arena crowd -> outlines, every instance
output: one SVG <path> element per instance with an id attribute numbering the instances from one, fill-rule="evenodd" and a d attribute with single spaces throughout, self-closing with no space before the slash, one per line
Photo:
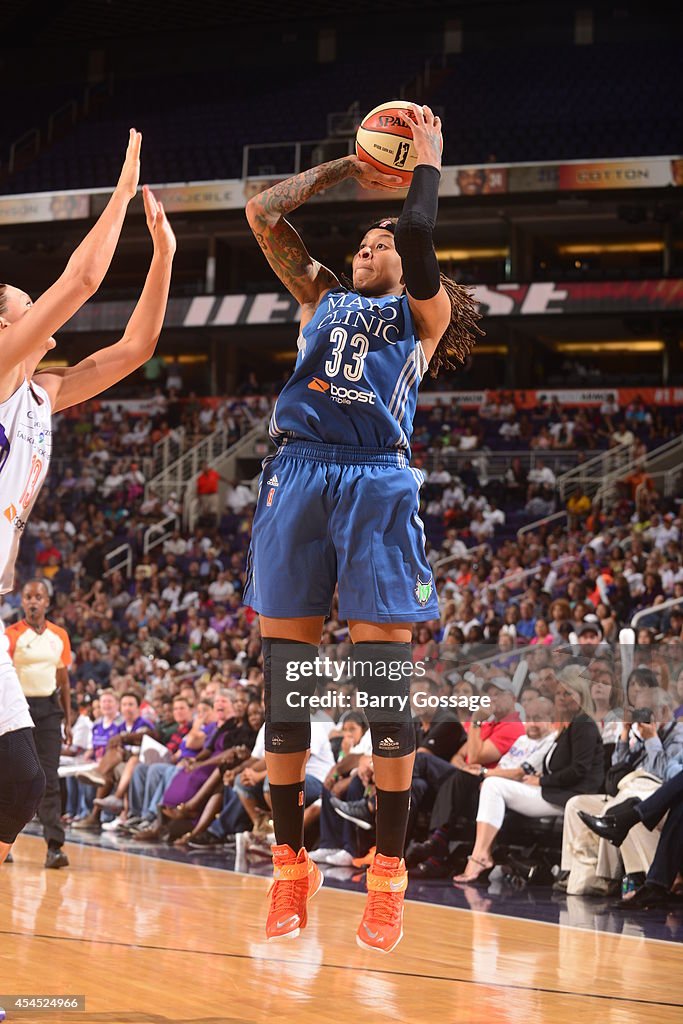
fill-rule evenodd
<path id="1" fill-rule="evenodd" d="M 416 416 L 413 463 L 425 472 L 422 509 L 441 618 L 415 628 L 413 658 L 426 669 L 418 688 L 436 698 L 428 708 L 414 703 L 418 742 L 407 858 L 411 875 L 440 878 L 452 873 L 454 840 L 468 841 L 472 851 L 457 879 L 464 885 L 491 870 L 497 835 L 510 812 L 562 822 L 561 874 L 556 884 L 572 895 L 620 892 L 623 876 L 637 881 L 628 898 L 663 902 L 680 883 L 680 837 L 660 850 L 667 825 L 640 819 L 620 851 L 589 829 L 578 812 L 600 816 L 625 800 L 642 801 L 683 775 L 683 577 L 680 506 L 639 469 L 624 478 L 608 508 L 595 503 L 578 487 L 562 498 L 556 483 L 563 464 L 544 462 L 544 452 L 566 454 L 569 467 L 601 448 L 628 444 L 636 457 L 682 431 L 682 414 L 674 409 L 650 410 L 638 400 L 622 411 L 613 401 L 589 410 L 551 404 L 523 413 L 505 393 L 472 412 L 438 400 Z M 155 386 L 141 413 L 114 402 L 93 403 L 57 420 L 54 448 L 57 459 L 22 541 L 19 582 L 42 578 L 53 598 L 49 618 L 68 630 L 75 656 L 71 671 L 74 745 L 64 751 L 66 790 L 65 819 L 74 828 L 120 830 L 142 842 L 173 842 L 194 849 L 226 846 L 236 837 L 267 845 L 271 829 L 263 741 L 263 679 L 257 615 L 241 601 L 255 495 L 243 481 L 229 481 L 217 509 L 209 505 L 191 533 L 182 526 L 180 494 L 162 501 L 144 490 L 156 447 L 166 437 L 181 451 L 225 424 L 231 444 L 268 412 L 272 399 L 252 376 L 241 395 L 209 402 Z M 355 709 L 341 714 L 316 713 L 307 779 L 307 827 L 318 860 L 340 867 L 367 862 L 374 826 L 372 755 L 365 716 Z M 346 627 L 333 608 L 322 639 L 327 653 L 342 660 L 350 652 Z M 144 555 L 143 532 L 165 515 L 179 516 L 162 545 Z M 125 543 L 133 550 L 132 574 L 107 573 L 106 554 Z M 0 617 L 9 624 L 22 614 L 17 593 L 0 598 Z M 511 452 L 504 472 L 491 473 L 490 452 Z M 519 533 L 519 528 L 563 509 L 567 516 Z M 622 632 L 640 610 L 648 610 L 633 635 Z M 474 698 L 446 711 L 447 697 Z M 657 609 L 673 597 L 682 605 Z"/>

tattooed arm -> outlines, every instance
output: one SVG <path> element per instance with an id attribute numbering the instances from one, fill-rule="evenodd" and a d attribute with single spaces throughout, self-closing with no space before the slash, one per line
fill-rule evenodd
<path id="1" fill-rule="evenodd" d="M 249 224 L 271 267 L 289 291 L 302 306 L 315 307 L 324 293 L 339 284 L 337 277 L 328 269 L 311 257 L 299 235 L 284 217 L 312 196 L 329 188 L 350 177 L 356 178 L 363 187 L 379 190 L 394 190 L 401 178 L 383 174 L 354 156 L 348 156 L 320 165 L 275 185 L 249 200 L 246 207 L 246 213 Z"/>

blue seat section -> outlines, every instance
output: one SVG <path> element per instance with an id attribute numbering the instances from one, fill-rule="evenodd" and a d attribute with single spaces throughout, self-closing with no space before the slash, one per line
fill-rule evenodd
<path id="1" fill-rule="evenodd" d="M 157 182 L 241 177 L 244 144 L 325 138 L 328 112 L 346 110 L 356 100 L 363 111 L 398 93 L 424 65 L 427 52 L 417 46 L 414 54 L 396 56 L 375 47 L 370 61 L 360 53 L 328 64 L 304 64 L 288 68 L 287 75 L 264 65 L 256 76 L 239 67 L 182 75 L 115 77 L 113 95 L 91 116 L 3 183 L 3 191 L 15 192 L 110 185 L 116 178 L 128 127 L 133 124 L 145 133 L 145 178 Z M 520 46 L 508 49 L 470 50 L 449 57 L 432 74 L 421 98 L 442 111 L 445 125 L 445 163 L 454 164 L 482 163 L 494 156 L 499 162 L 640 156 L 683 152 L 683 121 L 674 113 L 683 107 L 683 77 L 680 73 L 680 49 L 674 41 L 613 44 Z M 67 86 L 57 95 L 38 88 L 27 91 L 19 111 L 9 111 L 0 136 L 1 146 L 38 121 L 71 95 Z M 291 169 L 291 149 L 263 151 L 251 173 L 288 173 Z"/>

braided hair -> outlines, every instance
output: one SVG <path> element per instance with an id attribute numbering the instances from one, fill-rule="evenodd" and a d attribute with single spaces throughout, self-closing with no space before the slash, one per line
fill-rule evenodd
<path id="1" fill-rule="evenodd" d="M 451 302 L 451 319 L 438 344 L 429 364 L 430 375 L 435 378 L 442 370 L 454 370 L 467 363 L 478 337 L 485 333 L 477 324 L 481 317 L 471 289 L 461 285 L 444 274 L 440 274 L 440 282 Z M 394 233 L 398 218 L 393 217 L 379 220 L 370 225 L 367 231 L 380 228 Z M 342 280 L 344 285 L 352 287 L 352 282 L 345 276 Z"/>

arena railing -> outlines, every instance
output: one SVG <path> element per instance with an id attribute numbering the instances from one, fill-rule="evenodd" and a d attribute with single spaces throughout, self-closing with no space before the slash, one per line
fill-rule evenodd
<path id="1" fill-rule="evenodd" d="M 174 530 L 179 529 L 180 523 L 179 516 L 173 514 L 169 514 L 158 522 L 148 527 L 145 531 L 143 537 L 143 554 L 145 555 L 168 539 L 172 534 Z"/>
<path id="2" fill-rule="evenodd" d="M 587 488 L 592 486 L 595 481 L 601 481 L 607 473 L 614 471 L 627 471 L 628 465 L 632 462 L 631 453 L 631 446 L 627 444 L 622 444 L 602 452 L 588 460 L 575 466 L 558 477 L 557 484 L 560 499 L 565 500 L 567 495 L 572 489 L 579 487 L 590 496 L 590 492 Z"/>
<path id="3" fill-rule="evenodd" d="M 251 180 L 281 178 L 297 174 L 312 165 L 348 155 L 354 151 L 354 139 L 337 137 L 332 139 L 301 140 L 288 140 L 257 144 L 253 143 L 243 146 L 242 167 L 242 180 Z M 284 162 L 276 160 L 281 153 L 285 158 Z M 251 169 L 256 163 L 256 170 Z M 266 163 L 269 159 L 274 162 Z"/>
<path id="4" fill-rule="evenodd" d="M 683 597 L 673 598 L 640 610 L 633 615 L 630 624 L 631 629 L 636 630 L 640 621 L 651 614 L 658 614 L 671 608 L 683 603 Z"/>
<path id="5" fill-rule="evenodd" d="M 618 484 L 628 475 L 638 469 L 643 469 L 650 477 L 664 480 L 665 486 L 675 488 L 675 481 L 683 469 L 683 437 L 679 436 L 636 458 L 632 458 L 627 466 L 615 469 L 606 474 L 594 495 L 595 499 L 609 502 L 613 497 Z M 664 496 L 672 496 L 675 490 L 670 490 Z"/>
<path id="6" fill-rule="evenodd" d="M 512 679 L 516 699 L 529 677 L 533 685 L 533 674 L 539 669 L 533 666 L 535 657 L 544 652 L 552 653 L 560 648 L 582 662 L 587 670 L 589 661 L 598 654 L 610 653 L 614 663 L 615 679 L 619 678 L 624 689 L 633 667 L 639 664 L 643 656 L 644 647 L 636 644 L 633 627 L 623 627 L 619 633 L 617 640 L 601 641 L 597 648 L 589 651 L 581 645 L 576 634 L 571 633 L 567 642 L 544 645 L 525 644 L 513 646 L 510 650 L 500 649 L 494 641 L 482 641 L 476 644 L 466 644 L 464 650 L 457 651 L 455 658 L 444 655 L 443 640 L 436 660 L 443 665 L 450 661 L 450 665 L 437 670 L 448 678 L 449 673 L 455 672 L 466 679 L 468 671 L 484 679 L 490 676 L 491 669 L 499 669 Z M 678 657 L 669 652 L 669 660 L 673 666 L 678 666 Z M 671 653 L 674 649 L 671 645 L 659 645 L 660 652 L 666 648 Z M 647 650 L 652 651 L 653 645 L 647 644 Z M 683 600 L 678 598 L 676 604 Z"/>
<path id="7" fill-rule="evenodd" d="M 470 461 L 491 479 L 502 479 L 512 460 L 519 457 L 523 467 L 528 471 L 537 467 L 539 459 L 557 475 L 561 468 L 563 473 L 568 463 L 577 462 L 581 453 L 577 450 L 566 449 L 560 450 L 538 450 L 534 449 L 512 450 L 492 449 L 485 447 L 464 451 L 441 452 L 430 450 L 423 452 L 418 451 L 414 453 L 424 460 L 423 470 L 429 472 L 441 464 L 450 472 L 457 473 L 464 463 Z"/>
<path id="8" fill-rule="evenodd" d="M 521 579 L 525 579 L 539 571 L 539 566 L 537 565 L 524 569 L 515 570 L 494 583 L 495 588 L 502 586 L 509 586 L 516 580 Z M 483 544 L 468 550 L 467 554 L 449 556 L 434 563 L 433 569 L 435 573 L 437 572 L 447 564 L 456 561 L 469 560 L 470 553 L 488 547 L 488 545 Z M 564 555 L 550 563 L 550 567 L 554 569 L 573 562 L 577 562 L 578 558 L 574 556 Z"/>
<path id="9" fill-rule="evenodd" d="M 179 426 L 153 445 L 151 458 L 152 462 L 152 475 L 157 475 L 165 470 L 172 462 L 181 457 L 186 449 L 187 439 L 187 432 L 183 426 Z"/>
<path id="10" fill-rule="evenodd" d="M 224 476 L 237 478 L 235 468 L 239 459 L 249 460 L 254 459 L 258 460 L 268 453 L 269 447 L 267 439 L 268 418 L 264 417 L 232 445 L 216 453 L 210 461 Z M 190 478 L 186 481 L 183 496 L 183 522 L 190 530 L 194 529 L 197 516 L 198 503 L 196 493 L 196 481 L 201 461 L 195 461 L 195 468 Z M 224 509 L 224 488 L 222 484 L 219 489 L 219 508 Z"/>
<path id="11" fill-rule="evenodd" d="M 487 544 L 483 543 L 468 549 L 463 554 L 450 555 L 436 561 L 433 566 L 434 573 L 438 572 L 449 564 L 464 560 L 469 561 L 475 557 L 475 552 L 479 552 L 491 547 Z"/>
<path id="12" fill-rule="evenodd" d="M 527 533 L 532 532 L 549 523 L 558 521 L 562 519 L 568 519 L 568 512 L 565 510 L 560 510 L 519 528 L 517 532 L 517 538 L 519 539 Z"/>
<path id="13" fill-rule="evenodd" d="M 659 471 L 652 471 L 642 462 L 642 467 L 654 484 L 656 492 L 664 497 L 671 497 L 675 495 L 677 490 L 677 484 L 683 470 L 683 467 Z M 592 500 L 608 505 L 614 497 L 617 485 L 622 482 L 639 467 L 635 464 L 630 468 L 619 474 L 614 478 L 610 477 L 606 482 L 604 478 L 594 477 L 586 477 L 588 483 L 593 483 L 598 485 L 592 496 Z"/>
<path id="14" fill-rule="evenodd" d="M 133 551 L 131 545 L 126 543 L 116 548 L 105 556 L 104 561 L 109 567 L 103 572 L 103 577 L 107 578 L 117 571 L 123 572 L 128 579 L 132 576 L 133 566 Z"/>
<path id="15" fill-rule="evenodd" d="M 264 417 L 256 421 L 252 427 L 233 444 L 229 446 L 230 428 L 223 424 L 181 455 L 154 477 L 147 481 L 145 488 L 145 498 L 148 499 L 153 494 L 163 501 L 174 491 L 181 498 L 189 484 L 195 481 L 202 464 L 206 462 L 211 464 L 229 453 L 234 451 L 248 438 L 253 439 L 256 434 L 260 436 L 267 434 L 268 419 Z"/>

